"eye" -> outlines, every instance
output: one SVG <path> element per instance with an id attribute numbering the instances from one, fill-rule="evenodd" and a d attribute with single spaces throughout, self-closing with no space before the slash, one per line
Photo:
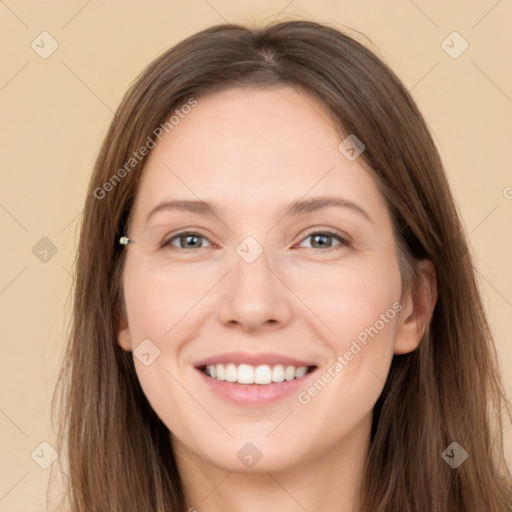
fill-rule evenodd
<path id="1" fill-rule="evenodd" d="M 338 233 L 330 231 L 315 231 L 306 236 L 303 240 L 312 239 L 312 249 L 319 249 L 326 248 L 328 249 L 332 247 L 332 240 L 333 238 L 339 241 L 338 245 L 345 246 L 350 246 L 350 242 Z"/>
<path id="2" fill-rule="evenodd" d="M 171 247 L 184 250 L 191 249 L 195 249 L 207 247 L 201 242 L 208 242 L 207 238 L 199 233 L 191 231 L 183 231 L 166 240 L 162 245 L 162 247 Z M 330 231 L 315 231 L 306 236 L 303 241 L 309 238 L 313 239 L 312 246 L 313 249 L 329 249 L 333 247 L 332 243 L 332 239 L 336 239 L 339 243 L 336 245 L 341 246 L 350 246 L 350 242 L 340 234 Z M 178 247 L 172 242 L 177 241 Z"/>
<path id="3" fill-rule="evenodd" d="M 176 248 L 185 250 L 189 248 L 193 249 L 196 248 L 200 248 L 204 247 L 201 242 L 207 240 L 207 238 L 200 234 L 195 232 L 189 231 L 184 231 L 172 237 L 163 243 L 161 247 L 171 246 Z M 177 247 L 172 243 L 176 239 L 178 242 L 179 246 Z M 180 246 L 185 243 L 185 247 Z M 186 244 L 190 244 L 187 248 Z"/>

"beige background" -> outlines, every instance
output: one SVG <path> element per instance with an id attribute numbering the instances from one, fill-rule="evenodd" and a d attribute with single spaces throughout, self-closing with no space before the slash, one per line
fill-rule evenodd
<path id="1" fill-rule="evenodd" d="M 511 0 L 459 1 L 302 1 L 278 0 L 239 2 L 227 0 L 155 1 L 28 1 L 0 0 L 1 37 L 0 103 L 2 118 L 0 129 L 2 144 L 0 201 L 1 248 L 0 287 L 1 350 L 0 441 L 0 511 L 45 511 L 46 487 L 50 470 L 40 468 L 30 455 L 44 440 L 51 444 L 54 436 L 50 423 L 49 406 L 64 345 L 65 327 L 69 319 L 67 296 L 71 284 L 78 223 L 95 155 L 123 93 L 145 65 L 176 42 L 205 27 L 224 21 L 249 23 L 276 18 L 303 17 L 349 27 L 367 35 L 377 47 L 372 48 L 389 63 L 412 93 L 434 134 L 479 265 L 481 288 L 496 338 L 508 395 L 512 397 L 512 281 L 511 262 L 512 178 L 509 149 L 512 138 L 512 31 L 512 4 Z M 440 44 L 455 30 L 470 44 L 467 50 L 454 60 Z M 33 40 L 41 46 L 39 34 L 45 30 L 59 43 L 56 51 L 45 60 L 30 47 Z M 48 253 L 45 263 L 31 249 L 45 236 L 58 248 L 55 255 Z M 507 423 L 507 457 L 512 462 L 512 430 Z M 448 39 L 456 52 L 462 42 Z"/>

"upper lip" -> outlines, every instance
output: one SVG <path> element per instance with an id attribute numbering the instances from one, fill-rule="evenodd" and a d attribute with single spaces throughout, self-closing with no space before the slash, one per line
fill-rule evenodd
<path id="1" fill-rule="evenodd" d="M 197 361 L 194 365 L 197 369 L 206 366 L 218 364 L 227 364 L 231 363 L 236 365 L 247 364 L 252 366 L 265 365 L 277 365 L 279 364 L 297 367 L 306 367 L 317 366 L 313 361 L 301 360 L 284 355 L 272 353 L 267 353 L 251 354 L 239 352 L 230 352 L 227 353 L 216 355 Z"/>

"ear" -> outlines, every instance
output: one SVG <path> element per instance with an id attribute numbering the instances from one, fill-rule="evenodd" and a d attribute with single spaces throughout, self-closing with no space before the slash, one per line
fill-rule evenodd
<path id="1" fill-rule="evenodd" d="M 403 354 L 408 353 L 416 349 L 420 343 L 432 316 L 435 305 L 438 297 L 436 273 L 433 263 L 429 259 L 424 259 L 416 262 L 420 276 L 420 282 L 415 289 L 410 292 L 403 300 L 403 309 L 401 312 L 395 338 L 394 349 L 394 354 Z"/>
<path id="2" fill-rule="evenodd" d="M 124 306 L 121 308 L 117 308 L 116 322 L 117 342 L 124 350 L 128 352 L 132 350 L 132 341 L 127 319 L 126 311 Z"/>

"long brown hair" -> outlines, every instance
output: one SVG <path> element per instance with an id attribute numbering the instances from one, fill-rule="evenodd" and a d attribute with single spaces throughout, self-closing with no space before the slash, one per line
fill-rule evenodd
<path id="1" fill-rule="evenodd" d="M 428 257 L 433 263 L 437 273 L 438 301 L 419 348 L 409 354 L 395 355 L 382 393 L 374 408 L 370 445 L 361 491 L 362 512 L 510 512 L 512 505 L 511 479 L 503 457 L 502 416 L 505 396 L 499 374 L 496 351 L 475 278 L 475 269 L 464 231 L 438 153 L 428 129 L 410 94 L 388 66 L 364 45 L 331 25 L 293 19 L 256 28 L 230 24 L 214 26 L 185 39 L 152 62 L 137 79 L 121 102 L 99 152 L 85 202 L 76 265 L 73 312 L 66 355 L 55 392 L 53 408 L 59 395 L 58 451 L 68 455 L 66 498 L 73 512 L 111 511 L 184 512 L 186 506 L 168 429 L 151 408 L 138 382 L 131 354 L 122 350 L 116 340 L 116 327 L 123 312 L 122 272 L 125 253 L 117 242 L 127 223 L 146 157 L 127 167 L 132 154 L 147 143 L 175 110 L 206 93 L 234 86 L 270 87 L 289 84 L 321 101 L 329 109 L 341 137 L 353 133 L 367 146 L 360 158 L 369 166 L 392 213 L 404 291 L 417 285 L 416 260 Z M 468 453 L 468 460 L 453 469 L 441 455 L 455 441 Z"/>

